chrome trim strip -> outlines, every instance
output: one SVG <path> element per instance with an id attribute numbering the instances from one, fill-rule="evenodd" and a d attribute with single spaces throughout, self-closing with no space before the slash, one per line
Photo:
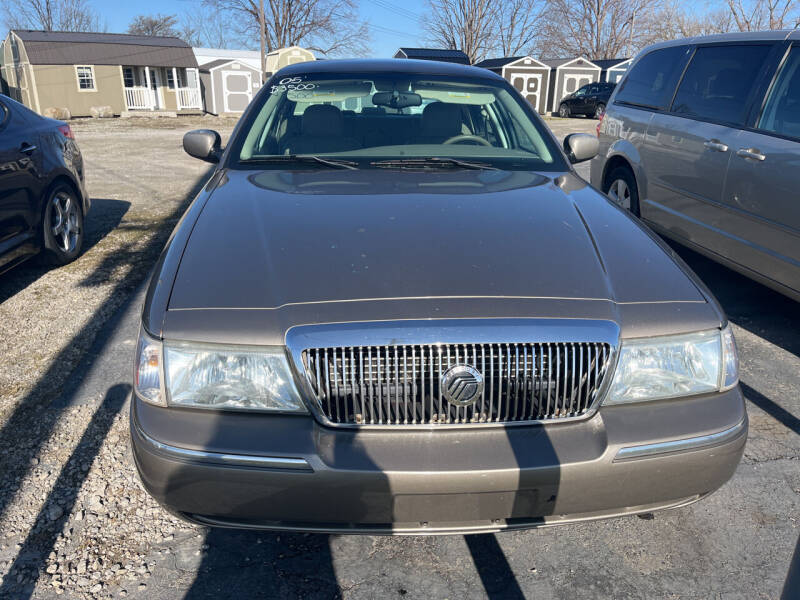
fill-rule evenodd
<path id="1" fill-rule="evenodd" d="M 643 445 L 624 447 L 619 450 L 614 458 L 614 462 L 659 455 L 700 449 L 725 443 L 736 438 L 746 429 L 747 419 L 745 418 L 735 426 L 719 432 L 702 436 Z"/>
<path id="2" fill-rule="evenodd" d="M 136 434 L 154 450 L 168 458 L 194 462 L 210 463 L 233 467 L 255 467 L 279 469 L 314 471 L 306 459 L 266 456 L 231 454 L 208 452 L 188 449 L 165 444 L 152 438 L 136 427 Z"/>

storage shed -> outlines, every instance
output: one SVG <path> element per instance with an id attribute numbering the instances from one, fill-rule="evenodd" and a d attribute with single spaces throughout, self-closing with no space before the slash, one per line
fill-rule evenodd
<path id="1" fill-rule="evenodd" d="M 541 114 L 547 112 L 547 106 L 550 72 L 550 67 L 539 61 L 529 56 L 519 56 L 489 59 L 476 64 L 476 66 L 488 69 L 500 75 L 511 83 L 528 101 L 537 112 Z"/>
<path id="2" fill-rule="evenodd" d="M 580 57 L 541 60 L 551 69 L 548 93 L 548 112 L 555 112 L 562 98 L 586 84 L 600 81 L 601 68 L 591 61 L 579 56 Z"/>
<path id="3" fill-rule="evenodd" d="M 446 62 L 450 62 L 458 64 L 470 65 L 470 59 L 462 50 L 448 49 L 414 48 L 402 47 L 395 53 L 394 58 L 406 59 L 427 60 Z"/>
<path id="4" fill-rule="evenodd" d="M 618 83 L 621 80 L 631 63 L 632 59 L 615 58 L 617 59 L 605 59 L 592 61 L 602 69 L 600 82 Z"/>
<path id="5" fill-rule="evenodd" d="M 260 70 L 238 59 L 219 59 L 204 64 L 199 67 L 201 88 L 206 112 L 217 115 L 222 114 L 239 114 L 244 111 L 262 84 Z"/>
<path id="6" fill-rule="evenodd" d="M 297 63 L 311 61 L 317 59 L 312 51 L 298 46 L 291 46 L 293 47 L 282 48 L 268 53 L 266 57 L 266 70 L 268 74 L 274 73 L 286 66 Z"/>
<path id="7" fill-rule="evenodd" d="M 105 33 L 58 32 L 21 30 L 11 30 L 2 45 L 2 75 L 10 96 L 41 114 L 52 108 L 66 108 L 72 116 L 90 116 L 98 107 L 110 107 L 113 114 L 124 114 L 133 111 L 158 111 L 198 113 L 202 110 L 196 61 L 190 46 L 179 38 Z"/>

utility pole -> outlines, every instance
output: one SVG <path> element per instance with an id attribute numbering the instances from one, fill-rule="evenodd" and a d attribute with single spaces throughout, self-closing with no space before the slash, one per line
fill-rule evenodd
<path id="1" fill-rule="evenodd" d="M 264 5 L 264 0 L 259 0 L 259 14 L 258 14 L 260 34 L 260 45 L 261 67 L 261 80 L 262 86 L 266 79 L 266 57 L 265 53 L 266 49 L 265 16 Z"/>

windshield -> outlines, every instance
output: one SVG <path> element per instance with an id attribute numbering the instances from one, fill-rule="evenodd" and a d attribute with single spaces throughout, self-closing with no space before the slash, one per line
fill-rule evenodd
<path id="1" fill-rule="evenodd" d="M 514 170 L 566 170 L 563 159 L 544 126 L 505 81 L 408 74 L 314 73 L 273 78 L 250 112 L 233 145 L 231 157 L 240 167 L 258 163 L 260 169 L 272 165 L 278 168 L 293 157 L 307 155 L 346 162 L 359 168 L 414 164 L 458 166 L 473 165 Z M 324 166 L 325 162 L 304 160 L 304 168 Z"/>

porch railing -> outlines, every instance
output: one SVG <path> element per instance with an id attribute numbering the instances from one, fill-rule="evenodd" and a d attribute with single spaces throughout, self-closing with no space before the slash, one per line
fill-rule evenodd
<path id="1" fill-rule="evenodd" d="M 126 87 L 125 89 L 126 105 L 128 109 L 143 109 L 150 110 L 155 107 L 155 100 L 153 91 L 145 86 L 140 86 L 138 87 Z"/>
<path id="2" fill-rule="evenodd" d="M 184 88 L 176 88 L 177 104 L 178 110 L 185 109 L 202 109 L 200 90 L 197 88 L 182 87 Z"/>

